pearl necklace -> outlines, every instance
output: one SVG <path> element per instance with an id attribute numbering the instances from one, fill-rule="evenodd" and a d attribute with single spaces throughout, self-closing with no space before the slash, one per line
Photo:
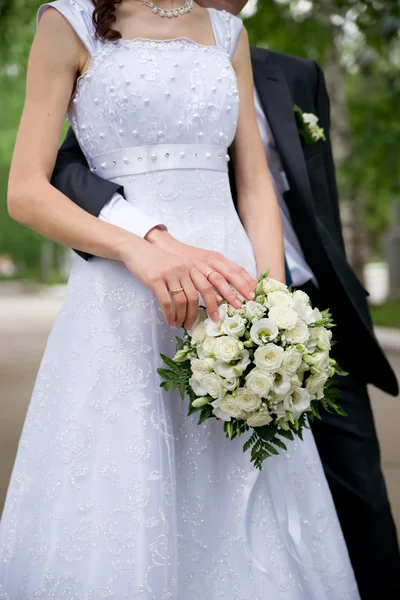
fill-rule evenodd
<path id="1" fill-rule="evenodd" d="M 191 12 L 193 8 L 193 0 L 186 0 L 184 5 L 180 7 L 173 9 L 167 10 L 159 8 L 155 3 L 149 0 L 142 0 L 145 5 L 152 9 L 153 13 L 157 14 L 161 17 L 169 17 L 167 18 L 177 17 Z"/>

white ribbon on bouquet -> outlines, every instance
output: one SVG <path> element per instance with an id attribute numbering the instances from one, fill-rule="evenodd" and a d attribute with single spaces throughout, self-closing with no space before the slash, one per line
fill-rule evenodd
<path id="1" fill-rule="evenodd" d="M 303 568 L 307 570 L 307 580 L 310 587 L 310 592 L 314 595 L 309 597 L 309 600 L 329 600 L 318 573 L 327 574 L 326 569 L 318 569 L 312 559 L 306 541 L 302 538 L 301 523 L 301 518 L 296 497 L 294 491 L 289 469 L 289 461 L 285 459 L 280 461 L 267 459 L 264 465 L 264 469 L 268 469 L 269 486 L 273 508 L 275 512 L 279 527 L 289 553 L 296 562 Z M 261 472 L 254 468 L 253 472 L 248 477 L 244 491 L 245 510 L 244 515 L 245 536 L 248 554 L 255 565 L 260 571 L 268 575 L 269 571 L 262 564 L 255 554 L 252 546 L 250 530 L 251 521 L 250 512 L 251 497 Z"/>

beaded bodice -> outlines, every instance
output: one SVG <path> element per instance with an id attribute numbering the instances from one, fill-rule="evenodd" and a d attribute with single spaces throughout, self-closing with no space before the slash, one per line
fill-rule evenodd
<path id="1" fill-rule="evenodd" d="M 187 157 L 192 159 L 191 167 L 195 166 L 194 158 L 199 158 L 199 167 L 210 165 L 214 168 L 226 159 L 227 149 L 234 139 L 238 117 L 239 103 L 237 83 L 231 60 L 241 27 L 241 22 L 227 13 L 210 9 L 209 13 L 216 41 L 216 46 L 204 46 L 188 39 L 179 39 L 158 41 L 146 39 L 124 40 L 102 43 L 93 36 L 93 27 L 89 13 L 93 8 L 89 0 L 70 1 L 60 0 L 52 4 L 62 11 L 90 52 L 91 63 L 88 71 L 79 78 L 68 112 L 68 117 L 82 149 L 94 170 L 105 171 L 108 178 L 112 178 L 113 174 L 109 167 L 125 158 L 125 171 L 119 170 L 116 175 L 129 174 L 128 164 L 136 163 L 133 172 L 140 166 L 142 170 L 156 168 L 161 159 L 175 158 L 174 147 L 182 165 Z M 153 155 L 147 147 L 162 146 Z M 134 148 L 144 148 L 143 152 L 131 155 Z M 193 157 L 189 150 L 193 145 Z"/>

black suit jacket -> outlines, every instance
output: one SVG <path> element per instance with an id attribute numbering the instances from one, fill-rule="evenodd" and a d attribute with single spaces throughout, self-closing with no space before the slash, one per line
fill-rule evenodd
<path id="1" fill-rule="evenodd" d="M 338 195 L 329 132 L 330 127 L 329 102 L 322 70 L 317 63 L 264 49 L 252 48 L 252 59 L 255 84 L 278 147 L 290 185 L 290 190 L 285 196 L 291 215 L 294 227 L 307 261 L 317 278 L 326 306 L 330 308 L 338 326 L 335 331 L 335 337 L 340 344 L 344 367 L 363 376 L 365 380 L 394 395 L 399 392 L 396 378 L 374 335 L 366 298 L 367 293 L 347 263 L 340 220 Z M 115 192 L 123 193 L 121 186 L 102 179 L 90 172 L 85 158 L 73 133 L 70 129 L 59 153 L 52 181 L 53 185 L 86 211 L 97 217 L 105 204 Z M 295 103 L 304 111 L 317 114 L 328 139 L 303 147 L 298 133 L 293 108 Z M 235 181 L 231 170 L 231 184 L 234 199 L 236 203 Z M 89 258 L 87 254 L 79 253 L 84 258 Z"/>

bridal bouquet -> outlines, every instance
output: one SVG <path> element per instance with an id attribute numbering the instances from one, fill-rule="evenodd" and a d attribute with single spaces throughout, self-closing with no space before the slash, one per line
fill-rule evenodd
<path id="1" fill-rule="evenodd" d="M 163 380 L 160 386 L 168 390 L 179 390 L 183 400 L 186 394 L 189 399 L 189 415 L 200 412 L 199 425 L 212 417 L 224 422 L 224 431 L 229 439 L 248 433 L 243 450 L 251 452 L 251 460 L 259 470 L 266 458 L 287 449 L 283 439 L 293 440 L 295 435 L 302 439 L 302 430 L 307 424 L 307 418 L 320 418 L 320 408 L 346 415 L 337 402 L 340 393 L 334 386 L 334 375 L 346 375 L 330 355 L 333 322 L 330 313 L 312 307 L 309 296 L 301 290 L 293 291 L 283 284 L 268 277 L 268 270 L 260 277 L 255 293 L 255 301 L 246 301 L 240 309 L 235 309 L 226 303 L 219 306 L 220 321 L 216 323 L 211 320 L 204 309 L 200 308 L 196 323 L 190 331 L 185 331 L 183 338 L 177 337 L 177 352 L 173 359 L 161 354 L 166 367 L 157 370 Z"/>

